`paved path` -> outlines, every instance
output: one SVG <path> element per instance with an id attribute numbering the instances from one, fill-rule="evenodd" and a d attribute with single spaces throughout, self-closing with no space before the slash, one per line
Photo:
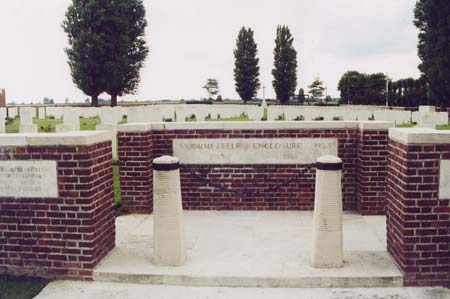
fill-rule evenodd
<path id="1" fill-rule="evenodd" d="M 246 299 L 358 299 L 450 299 L 450 290 L 442 288 L 357 288 L 345 289 L 341 288 L 335 289 L 283 288 L 230 288 L 163 286 L 136 284 L 128 284 L 97 282 L 85 282 L 57 281 L 49 284 L 35 299 L 82 299 L 235 299 L 239 298 Z"/>

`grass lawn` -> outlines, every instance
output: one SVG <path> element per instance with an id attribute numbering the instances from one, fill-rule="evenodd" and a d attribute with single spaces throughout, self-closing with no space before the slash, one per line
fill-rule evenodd
<path id="1" fill-rule="evenodd" d="M 100 124 L 100 118 L 98 117 L 93 117 L 89 118 L 80 118 L 80 130 L 84 131 L 89 130 L 95 130 L 97 124 Z"/>
<path id="2" fill-rule="evenodd" d="M 4 275 L 0 275 L 0 299 L 30 299 L 37 295 L 43 288 L 47 285 L 48 281 L 43 279 L 38 278 L 20 277 L 16 277 Z"/>
<path id="3" fill-rule="evenodd" d="M 33 123 L 37 125 L 39 133 L 48 132 L 56 132 L 56 125 L 63 123 L 62 119 L 55 119 L 51 118 L 41 119 L 34 118 Z M 80 130 L 95 130 L 95 126 L 100 123 L 99 117 L 94 117 L 90 118 L 80 118 Z M 6 123 L 6 133 L 18 133 L 19 129 L 20 119 L 16 118 L 10 122 Z"/>
<path id="4" fill-rule="evenodd" d="M 415 126 L 414 124 L 410 123 L 404 123 L 402 124 L 396 124 L 396 126 L 394 127 L 399 128 L 411 128 Z"/>
<path id="5" fill-rule="evenodd" d="M 119 170 L 119 166 L 113 166 L 114 182 L 114 202 L 115 206 L 119 206 L 117 205 L 119 204 L 121 199 L 120 196 L 120 189 Z"/>
<path id="6" fill-rule="evenodd" d="M 450 120 L 449 123 L 446 125 L 437 126 L 436 129 L 439 130 L 450 130 Z"/>
<path id="7" fill-rule="evenodd" d="M 228 118 L 210 119 L 205 119 L 205 121 L 215 122 L 216 121 L 250 121 L 248 115 L 240 115 L 242 116 Z"/>

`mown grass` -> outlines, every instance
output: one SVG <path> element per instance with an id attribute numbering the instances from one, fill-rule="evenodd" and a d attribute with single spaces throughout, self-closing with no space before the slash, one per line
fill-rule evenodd
<path id="1" fill-rule="evenodd" d="M 446 125 L 441 125 L 436 127 L 437 130 L 450 130 L 450 120 L 449 123 Z"/>
<path id="2" fill-rule="evenodd" d="M 248 115 L 240 115 L 242 116 L 226 118 L 210 119 L 205 119 L 205 121 L 213 122 L 222 121 L 250 121 L 250 117 L 249 119 Z"/>
<path id="3" fill-rule="evenodd" d="M 52 133 L 56 131 L 56 125 L 62 124 L 63 120 L 61 119 L 48 118 L 44 119 L 40 119 L 34 118 L 33 123 L 38 126 L 38 132 L 42 133 L 46 132 L 48 133 Z M 100 123 L 100 117 L 92 117 L 90 118 L 80 118 L 80 130 L 95 130 L 96 125 Z M 6 133 L 19 133 L 20 118 L 18 117 L 6 123 Z"/>
<path id="4" fill-rule="evenodd" d="M 0 275 L 0 299 L 30 299 L 34 297 L 47 285 L 48 281 L 44 279 L 39 278 L 23 277 L 17 277 L 6 275 Z"/>
<path id="5" fill-rule="evenodd" d="M 115 166 L 117 165 L 113 166 L 113 174 L 114 198 L 114 202 L 115 206 L 118 206 L 121 200 L 120 193 L 120 185 L 119 170 L 119 166 Z"/>
<path id="6" fill-rule="evenodd" d="M 415 124 L 411 123 L 403 123 L 401 124 L 396 124 L 396 126 L 394 127 L 399 128 L 411 128 L 415 126 Z"/>

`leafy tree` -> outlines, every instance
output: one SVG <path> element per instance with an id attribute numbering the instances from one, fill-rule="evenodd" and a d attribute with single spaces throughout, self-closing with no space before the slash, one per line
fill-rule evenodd
<path id="1" fill-rule="evenodd" d="M 277 36 L 275 41 L 274 58 L 274 68 L 272 71 L 272 75 L 274 76 L 273 85 L 278 100 L 282 103 L 288 102 L 290 97 L 294 95 L 297 84 L 297 53 L 293 45 L 294 40 L 287 26 L 277 26 Z"/>
<path id="2" fill-rule="evenodd" d="M 419 30 L 418 55 L 422 62 L 419 66 L 420 71 L 424 74 L 429 85 L 431 97 L 442 107 L 450 105 L 450 44 L 449 40 L 450 32 L 450 1 L 446 0 L 417 0 L 414 12 L 415 17 L 414 24 Z"/>
<path id="3" fill-rule="evenodd" d="M 111 106 L 117 106 L 117 97 L 126 94 L 135 94 L 140 82 L 140 71 L 149 52 L 145 39 L 145 30 L 147 23 L 145 16 L 145 9 L 142 0 L 125 0 L 115 1 L 109 0 L 109 9 L 108 13 L 109 19 L 108 26 L 105 27 L 104 31 L 109 41 L 105 67 L 106 71 L 105 75 L 108 79 L 105 91 L 111 95 Z"/>
<path id="4" fill-rule="evenodd" d="M 325 89 L 323 86 L 323 83 L 318 76 L 317 76 L 310 86 L 308 86 L 309 90 L 309 94 L 314 98 L 321 98 Z"/>
<path id="5" fill-rule="evenodd" d="M 357 104 L 362 102 L 362 98 L 364 95 L 364 90 L 366 82 L 366 74 L 360 73 L 356 71 L 348 71 L 343 74 L 338 84 L 338 89 L 340 92 L 341 99 L 345 99 L 344 103 L 353 103 Z"/>
<path id="6" fill-rule="evenodd" d="M 219 93 L 219 84 L 218 80 L 213 78 L 208 78 L 206 84 L 201 88 L 204 88 L 208 94 L 210 98 L 212 98 Z"/>
<path id="7" fill-rule="evenodd" d="M 256 57 L 257 53 L 257 46 L 253 38 L 254 33 L 251 28 L 242 27 L 239 33 L 236 43 L 236 49 L 234 50 L 235 62 L 234 75 L 236 91 L 245 103 L 255 97 L 260 86 L 259 75 L 259 65 L 258 67 L 259 59 Z"/>
<path id="8" fill-rule="evenodd" d="M 108 16 L 105 12 L 108 5 L 108 0 L 73 0 L 67 11 L 65 19 L 62 26 L 68 37 L 69 47 L 65 50 L 68 57 L 68 63 L 70 67 L 73 83 L 87 95 L 91 96 L 93 106 L 98 106 L 98 96 L 105 90 L 107 82 L 106 71 L 106 62 L 108 51 L 108 45 L 111 41 L 105 39 L 105 35 L 103 31 L 108 27 Z"/>
<path id="9" fill-rule="evenodd" d="M 54 104 L 54 100 L 50 98 L 44 97 L 43 102 L 44 105 L 49 105 Z"/>
<path id="10" fill-rule="evenodd" d="M 298 99 L 299 103 L 303 103 L 302 104 L 305 102 L 305 98 L 304 89 L 302 88 L 299 89 Z"/>
<path id="11" fill-rule="evenodd" d="M 124 0 L 120 1 L 108 0 L 72 0 L 62 26 L 68 37 L 69 45 L 66 51 L 74 83 L 86 94 L 92 97 L 92 106 L 98 106 L 98 96 L 105 91 L 111 94 L 111 105 L 117 105 L 117 95 L 136 92 L 139 81 L 139 71 L 148 53 L 148 49 L 143 37 L 145 28 L 147 24 L 145 18 L 145 10 L 141 0 Z"/>

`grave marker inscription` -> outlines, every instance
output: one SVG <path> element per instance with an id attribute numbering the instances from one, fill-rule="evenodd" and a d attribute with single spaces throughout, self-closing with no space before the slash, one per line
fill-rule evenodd
<path id="1" fill-rule="evenodd" d="M 0 197 L 13 197 L 36 198 L 53 198 L 58 197 L 57 170 L 56 165 L 56 161 L 0 161 Z"/>

